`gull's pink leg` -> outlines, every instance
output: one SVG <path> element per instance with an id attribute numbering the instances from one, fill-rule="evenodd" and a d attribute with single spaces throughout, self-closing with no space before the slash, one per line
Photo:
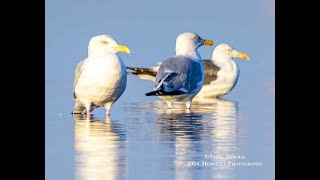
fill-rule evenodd
<path id="1" fill-rule="evenodd" d="M 106 107 L 106 117 L 110 116 L 110 111 L 112 103 L 113 102 L 109 102 L 104 105 L 105 109 Z"/>
<path id="2" fill-rule="evenodd" d="M 91 103 L 88 103 L 86 106 L 87 119 L 90 120 L 91 114 L 90 110 L 91 106 Z"/>
<path id="3" fill-rule="evenodd" d="M 87 110 L 87 119 L 90 120 L 91 114 L 90 110 Z"/>

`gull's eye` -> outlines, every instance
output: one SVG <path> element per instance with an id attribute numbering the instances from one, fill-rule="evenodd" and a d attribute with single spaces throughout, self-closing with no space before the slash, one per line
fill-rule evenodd
<path id="1" fill-rule="evenodd" d="M 196 42 L 199 38 L 199 36 L 194 36 L 193 38 Z"/>
<path id="2" fill-rule="evenodd" d="M 230 53 L 232 52 L 232 49 L 227 49 L 227 52 Z"/>
<path id="3" fill-rule="evenodd" d="M 100 41 L 100 44 L 105 45 L 109 44 L 108 43 L 107 41 Z"/>

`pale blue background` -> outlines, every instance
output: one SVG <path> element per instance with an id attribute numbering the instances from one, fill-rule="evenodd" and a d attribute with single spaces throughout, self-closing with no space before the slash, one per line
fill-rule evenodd
<path id="1" fill-rule="evenodd" d="M 241 70 L 245 72 L 241 76 L 261 76 L 274 74 L 274 2 L 270 0 L 214 0 L 200 1 L 179 0 L 145 1 L 137 0 L 133 1 L 99 0 L 46 0 L 46 25 L 45 29 L 46 43 L 46 79 L 73 78 L 74 68 L 79 61 L 87 56 L 87 44 L 92 36 L 100 34 L 108 34 L 114 37 L 122 44 L 128 45 L 131 50 L 131 56 L 121 55 L 128 66 L 152 66 L 158 60 L 172 56 L 174 52 L 176 35 L 186 31 L 193 31 L 205 38 L 210 38 L 217 44 L 225 42 L 250 55 L 252 63 L 238 61 L 241 65 L 245 63 L 245 66 L 241 66 Z M 203 58 L 211 58 L 212 48 L 204 47 L 199 50 Z"/>
<path id="2" fill-rule="evenodd" d="M 130 47 L 131 55 L 120 54 L 126 66 L 141 66 L 146 67 L 153 66 L 158 62 L 175 54 L 175 40 L 178 34 L 188 31 L 196 32 L 204 38 L 212 39 L 215 43 L 214 47 L 204 46 L 198 49 L 203 58 L 211 58 L 213 48 L 219 43 L 227 43 L 239 51 L 247 53 L 250 57 L 250 61 L 236 60 L 240 67 L 241 73 L 238 84 L 230 94 L 226 95 L 225 99 L 237 102 L 239 115 L 246 123 L 246 132 L 250 132 L 246 138 L 244 148 L 246 153 L 257 159 L 264 155 L 269 164 L 260 169 L 245 168 L 237 171 L 235 178 L 240 179 L 274 179 L 274 69 L 275 63 L 274 0 L 200 0 L 196 1 L 184 0 L 163 0 L 159 1 L 125 0 L 121 1 L 111 0 L 45 0 L 45 61 L 46 101 L 46 179 L 74 179 L 76 169 L 74 144 L 73 119 L 70 113 L 73 107 L 72 90 L 74 71 L 78 62 L 86 57 L 88 42 L 93 35 L 108 34 L 114 37 L 119 43 Z M 112 122 L 124 124 L 126 139 L 137 138 L 133 131 L 141 131 L 152 128 L 153 124 L 147 125 L 138 130 L 129 125 L 136 124 L 129 120 L 134 116 L 122 109 L 136 102 L 143 103 L 144 101 L 151 103 L 159 99 L 155 97 L 147 98 L 143 94 L 154 87 L 152 83 L 129 76 L 126 91 L 113 108 Z M 138 161 L 144 161 L 143 150 L 136 150 L 145 146 L 154 147 L 159 144 L 146 141 L 139 141 L 139 145 L 135 144 L 131 146 L 127 144 L 127 149 L 121 153 L 124 157 Z M 128 172 L 135 172 L 135 177 L 143 178 L 143 166 L 130 162 L 124 166 Z M 148 174 L 150 179 L 171 177 L 170 170 L 161 177 L 161 173 Z M 105 111 L 101 108 L 93 112 L 98 118 L 103 119 Z M 155 153 L 149 160 L 155 163 L 162 159 Z M 206 169 L 201 169 L 196 172 L 206 172 Z M 151 116 L 157 118 L 157 113 Z M 134 167 L 140 170 L 133 171 Z M 138 113 L 136 117 L 141 117 Z"/>

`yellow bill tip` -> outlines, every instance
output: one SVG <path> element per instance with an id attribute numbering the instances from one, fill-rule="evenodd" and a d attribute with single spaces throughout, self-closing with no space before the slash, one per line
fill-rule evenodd
<path id="1" fill-rule="evenodd" d="M 121 45 L 119 45 L 113 48 L 118 52 L 121 52 L 125 53 L 130 54 L 130 50 L 127 46 Z"/>
<path id="2" fill-rule="evenodd" d="M 203 42 L 204 45 L 212 46 L 214 43 L 213 41 L 208 39 L 204 39 Z"/>
<path id="3" fill-rule="evenodd" d="M 247 54 L 239 52 L 239 53 L 236 54 L 236 57 L 239 58 L 246 60 L 249 60 L 249 56 Z"/>

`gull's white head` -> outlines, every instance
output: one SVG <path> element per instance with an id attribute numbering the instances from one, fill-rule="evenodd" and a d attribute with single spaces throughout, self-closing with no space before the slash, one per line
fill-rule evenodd
<path id="1" fill-rule="evenodd" d="M 212 40 L 202 39 L 198 34 L 191 32 L 186 32 L 179 35 L 176 40 L 176 55 L 190 55 L 195 56 L 197 55 L 197 51 L 196 51 L 200 46 L 205 45 L 211 46 L 214 44 Z"/>
<path id="2" fill-rule="evenodd" d="M 104 56 L 108 54 L 114 54 L 118 52 L 121 52 L 130 54 L 130 51 L 128 47 L 127 46 L 119 45 L 111 36 L 107 35 L 100 35 L 92 37 L 89 43 L 88 50 L 88 55 L 92 57 L 92 56 L 96 57 L 100 56 Z"/>
<path id="3" fill-rule="evenodd" d="M 239 52 L 232 48 L 228 45 L 223 43 L 224 44 L 219 44 L 214 50 L 212 54 L 212 60 L 217 61 L 230 61 L 234 59 L 235 58 L 240 58 L 245 60 L 249 60 L 249 56 L 247 54 L 240 52 Z"/>

